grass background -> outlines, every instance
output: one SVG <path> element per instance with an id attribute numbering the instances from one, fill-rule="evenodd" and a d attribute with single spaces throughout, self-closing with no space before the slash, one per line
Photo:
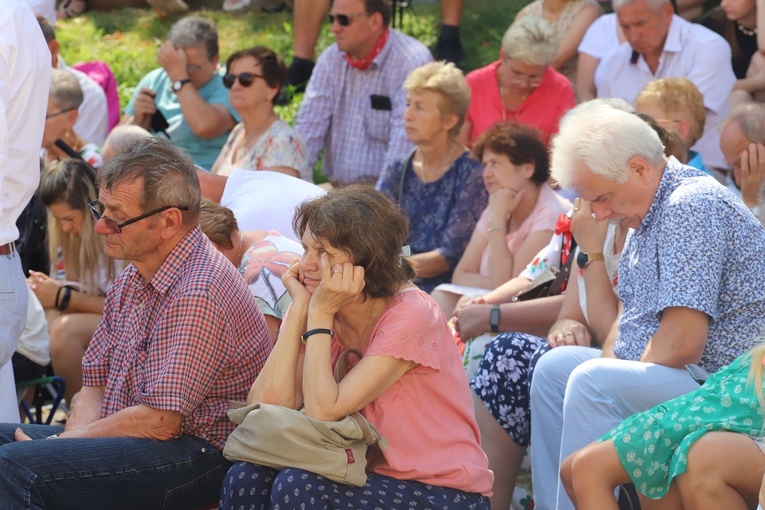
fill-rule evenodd
<path id="1" fill-rule="evenodd" d="M 123 8 L 110 11 L 88 11 L 84 15 L 67 20 L 59 20 L 56 25 L 56 36 L 60 44 L 60 52 L 68 64 L 98 59 L 109 64 L 117 78 L 121 107 L 125 106 L 132 95 L 136 85 L 145 74 L 158 66 L 156 59 L 156 47 L 163 41 L 171 26 L 179 17 L 160 19 L 153 9 L 147 8 Z M 221 11 L 222 0 L 187 0 L 192 12 L 216 21 L 219 33 L 221 62 L 234 52 L 257 44 L 269 47 L 275 51 L 289 64 L 292 57 L 292 12 L 268 13 L 253 10 L 234 14 Z M 524 0 L 466 0 L 461 29 L 462 40 L 466 57 L 463 64 L 466 73 L 497 59 L 501 37 L 519 9 L 525 4 Z M 438 36 L 441 17 L 439 3 L 432 0 L 426 3 L 417 3 L 405 8 L 401 30 L 418 39 L 433 50 Z M 277 107 L 277 113 L 288 123 L 293 124 L 302 95 L 294 95 L 290 104 Z M 325 22 L 317 47 L 317 55 L 335 40 Z M 322 182 L 326 179 L 315 170 L 316 182 Z"/>

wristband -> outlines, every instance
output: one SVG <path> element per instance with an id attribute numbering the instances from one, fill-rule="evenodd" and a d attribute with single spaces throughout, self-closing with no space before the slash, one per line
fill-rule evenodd
<path id="1" fill-rule="evenodd" d="M 326 334 L 333 338 L 334 338 L 334 332 L 332 329 L 322 328 L 318 328 L 307 331 L 301 335 L 302 344 L 306 344 L 308 338 L 313 335 L 320 334 Z"/>
<path id="2" fill-rule="evenodd" d="M 72 288 L 68 285 L 64 285 L 59 287 L 57 291 L 55 300 L 54 304 L 55 308 L 61 311 L 65 311 L 69 304 L 71 297 Z M 61 297 L 62 290 L 64 293 L 63 297 Z"/>
<path id="3" fill-rule="evenodd" d="M 490 331 L 493 333 L 499 333 L 500 311 L 500 305 L 496 304 L 492 306 L 490 314 Z"/>

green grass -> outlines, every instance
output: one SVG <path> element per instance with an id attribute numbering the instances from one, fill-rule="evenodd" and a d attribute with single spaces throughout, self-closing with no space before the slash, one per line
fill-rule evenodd
<path id="1" fill-rule="evenodd" d="M 157 66 L 155 48 L 164 38 L 175 19 L 162 20 L 150 9 L 125 9 L 109 11 L 90 11 L 81 17 L 57 22 L 57 37 L 61 46 L 61 53 L 68 63 L 92 60 L 104 60 L 113 69 L 119 85 L 120 99 L 123 108 L 129 99 L 136 84 L 146 73 Z M 212 6 L 220 3 L 191 0 L 192 12 L 213 19 L 218 25 L 222 61 L 234 51 L 258 44 L 272 48 L 289 63 L 292 55 L 292 14 L 287 12 L 275 13 L 246 12 L 232 15 Z M 469 71 L 496 59 L 502 34 L 522 4 L 518 2 L 501 2 L 497 0 L 468 0 L 463 17 L 462 38 L 466 53 L 465 68 Z M 403 31 L 417 38 L 432 49 L 435 45 L 440 21 L 440 11 L 438 2 L 414 5 L 405 11 Z M 325 23 L 317 48 L 317 54 L 334 41 L 328 27 Z"/>
<path id="2" fill-rule="evenodd" d="M 132 95 L 136 85 L 145 74 L 157 67 L 156 48 L 164 39 L 170 27 L 178 18 L 161 20 L 151 8 L 142 9 L 126 8 L 109 11 L 90 11 L 79 17 L 57 22 L 56 36 L 59 41 L 62 55 L 69 64 L 91 60 L 101 60 L 109 64 L 117 79 L 121 107 L 125 106 Z M 220 10 L 221 1 L 190 0 L 192 12 L 214 20 L 218 27 L 222 63 L 232 52 L 258 44 L 269 47 L 278 53 L 288 64 L 292 57 L 292 14 L 288 12 L 274 13 L 246 12 L 233 15 Z M 466 72 L 491 62 L 497 58 L 502 35 L 522 5 L 522 0 L 466 0 L 461 30 L 466 56 L 464 64 Z M 423 4 L 418 3 L 405 10 L 401 30 L 418 39 L 433 50 L 438 36 L 440 21 L 440 9 L 437 2 Z M 286 122 L 293 123 L 302 95 L 295 95 L 289 105 L 277 108 L 277 112 Z M 334 40 L 325 22 L 317 47 L 317 55 Z M 324 176 L 316 175 L 318 183 Z"/>

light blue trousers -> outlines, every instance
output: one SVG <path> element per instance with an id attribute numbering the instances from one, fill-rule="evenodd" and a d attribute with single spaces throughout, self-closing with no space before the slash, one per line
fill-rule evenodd
<path id="1" fill-rule="evenodd" d="M 532 481 L 534 489 L 535 506 L 536 510 L 574 510 L 562 484 L 559 475 L 560 464 L 567 456 L 598 439 L 629 416 L 691 391 L 699 387 L 685 369 L 677 369 L 650 363 L 601 358 L 601 351 L 593 348 L 567 346 L 553 349 L 541 357 L 534 371 L 531 388 L 531 419 Z"/>
<path id="2" fill-rule="evenodd" d="M 27 318 L 28 289 L 18 253 L 14 250 L 10 255 L 0 255 L 0 422 L 19 422 L 19 416 L 11 358 L 16 349 Z"/>

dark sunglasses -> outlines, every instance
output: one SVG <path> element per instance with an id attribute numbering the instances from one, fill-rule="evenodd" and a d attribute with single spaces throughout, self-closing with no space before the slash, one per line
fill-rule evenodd
<path id="1" fill-rule="evenodd" d="M 256 78 L 260 78 L 265 80 L 265 76 L 257 74 L 245 72 L 235 75 L 230 73 L 226 73 L 223 77 L 223 83 L 226 88 L 230 89 L 238 79 L 239 83 L 244 87 L 248 87 L 251 86 Z"/>
<path id="2" fill-rule="evenodd" d="M 346 27 L 350 24 L 352 19 L 361 16 L 366 16 L 369 14 L 363 11 L 362 13 L 346 14 L 329 14 L 328 18 L 331 26 L 336 20 L 340 26 Z"/>
<path id="3" fill-rule="evenodd" d="M 165 206 L 119 223 L 113 219 L 102 215 L 103 207 L 98 200 L 96 200 L 88 204 L 91 213 L 96 222 L 101 219 L 104 219 L 106 225 L 112 233 L 118 234 L 122 232 L 122 228 L 136 222 L 164 211 L 172 208 L 176 208 L 182 211 L 190 209 L 186 206 Z"/>

